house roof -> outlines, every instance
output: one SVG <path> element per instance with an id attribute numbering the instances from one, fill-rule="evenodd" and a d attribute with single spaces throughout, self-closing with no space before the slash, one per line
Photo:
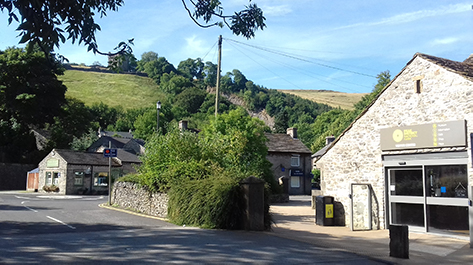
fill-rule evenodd
<path id="1" fill-rule="evenodd" d="M 419 53 L 418 53 L 414 56 L 413 60 L 416 56 L 418 56 L 427 60 L 431 62 L 448 70 L 463 76 L 471 81 L 473 81 L 473 55 L 472 55 L 464 61 L 462 62 L 454 61 L 446 59 L 425 54 Z M 412 60 L 408 63 L 409 64 Z"/>
<path id="2" fill-rule="evenodd" d="M 376 97 L 356 118 L 334 141 L 327 149 L 325 149 L 323 154 L 317 158 L 315 162 L 316 162 L 324 156 L 327 151 L 331 149 L 348 130 L 350 130 L 354 123 L 356 123 L 371 107 L 378 99 L 387 89 L 399 76 L 403 74 L 404 70 L 418 57 L 422 58 L 447 70 L 462 76 L 468 80 L 473 82 L 473 54 L 468 58 L 462 62 L 454 61 L 421 53 L 416 53 L 410 61 L 406 65 L 383 89 Z"/>
<path id="3" fill-rule="evenodd" d="M 137 155 L 131 153 L 122 149 L 117 149 L 117 157 L 121 162 L 136 163 L 140 163 L 142 162 Z"/>
<path id="4" fill-rule="evenodd" d="M 268 142 L 266 144 L 268 148 L 268 152 L 292 153 L 304 153 L 311 154 L 310 149 L 305 146 L 300 140 L 296 138 L 292 138 L 289 134 L 271 134 L 267 133 L 264 135 L 268 138 Z"/>
<path id="5" fill-rule="evenodd" d="M 105 137 L 103 136 L 114 137 L 118 137 L 131 139 L 133 138 L 133 134 L 130 132 L 123 132 L 105 131 L 99 130 L 99 137 Z"/>
<path id="6" fill-rule="evenodd" d="M 97 153 L 83 152 L 61 149 L 55 149 L 51 152 L 55 152 L 63 158 L 69 164 L 83 165 L 102 166 L 108 166 L 109 162 L 109 159 L 104 157 L 103 153 Z M 121 166 L 117 162 L 112 159 L 112 166 Z"/>

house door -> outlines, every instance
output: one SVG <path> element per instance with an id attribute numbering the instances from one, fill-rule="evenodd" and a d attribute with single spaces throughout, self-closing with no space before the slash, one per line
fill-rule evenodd
<path id="1" fill-rule="evenodd" d="M 27 189 L 30 190 L 37 190 L 39 185 L 39 173 L 28 173 L 28 185 Z"/>

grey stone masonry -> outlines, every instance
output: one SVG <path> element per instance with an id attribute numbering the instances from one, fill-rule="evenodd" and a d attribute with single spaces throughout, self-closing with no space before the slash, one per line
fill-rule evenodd
<path id="1" fill-rule="evenodd" d="M 373 192 L 373 201 L 378 202 L 379 209 L 373 209 L 373 223 L 375 228 L 387 228 L 385 191 L 386 183 L 380 144 L 380 129 L 387 128 L 450 121 L 467 120 L 467 135 L 473 134 L 473 81 L 462 74 L 437 64 L 426 56 L 416 55 L 385 89 L 368 109 L 358 117 L 348 130 L 343 133 L 320 159 L 315 162 L 316 167 L 321 170 L 321 188 L 323 195 L 332 196 L 344 205 L 346 216 L 346 225 L 350 225 L 351 219 L 351 209 L 350 188 L 352 183 L 366 183 L 371 184 Z M 469 183 L 473 183 L 473 175 L 471 163 L 471 152 L 468 152 L 468 177 Z M 444 149 L 439 148 L 434 152 L 449 152 L 456 151 L 449 148 Z M 417 80 L 421 80 L 421 91 L 416 91 Z M 430 150 L 413 150 L 417 153 L 423 153 Z M 471 146 L 470 137 L 467 137 L 467 145 Z M 358 209 L 366 217 L 365 209 Z"/>
<path id="2" fill-rule="evenodd" d="M 113 187 L 112 194 L 112 205 L 117 205 L 122 208 L 129 209 L 139 212 L 154 216 L 165 218 L 167 217 L 168 205 L 168 198 L 167 194 L 163 193 L 153 193 L 143 188 L 139 185 L 134 183 L 124 182 L 116 182 Z"/>

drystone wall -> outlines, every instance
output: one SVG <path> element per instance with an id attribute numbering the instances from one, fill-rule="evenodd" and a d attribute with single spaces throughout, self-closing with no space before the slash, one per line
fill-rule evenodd
<path id="1" fill-rule="evenodd" d="M 383 166 L 382 155 L 391 154 L 382 152 L 380 146 L 380 130 L 384 128 L 458 120 L 467 120 L 467 134 L 473 133 L 473 82 L 457 74 L 447 70 L 423 58 L 416 57 L 394 80 L 371 107 L 338 140 L 316 164 L 317 168 L 321 169 L 321 188 L 323 195 L 333 196 L 345 206 L 346 224 L 350 225 L 351 189 L 351 183 L 362 183 L 371 184 L 373 192 L 372 202 L 376 202 L 373 211 L 373 224 L 375 228 L 386 228 L 385 197 L 385 174 Z M 450 148 L 440 148 L 436 149 L 402 151 L 397 153 L 414 153 L 457 151 Z M 362 206 L 359 210 L 355 209 L 355 222 L 360 223 L 366 223 L 363 219 L 367 214 Z M 469 182 L 473 182 L 473 174 L 470 157 L 468 165 Z M 416 93 L 416 80 L 422 80 L 422 88 L 420 93 Z M 468 147 L 471 144 L 468 136 Z"/>
<path id="2" fill-rule="evenodd" d="M 114 184 L 112 192 L 112 205 L 117 205 L 122 208 L 129 209 L 149 215 L 158 217 L 167 218 L 168 200 L 167 194 L 163 193 L 153 193 L 139 186 L 138 184 L 126 182 L 118 182 Z"/>

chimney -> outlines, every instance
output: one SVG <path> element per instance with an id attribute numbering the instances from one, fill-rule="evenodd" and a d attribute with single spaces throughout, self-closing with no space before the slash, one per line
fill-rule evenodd
<path id="1" fill-rule="evenodd" d="M 335 138 L 333 135 L 331 136 L 326 137 L 326 145 L 328 145 L 332 143 L 335 139 Z"/>
<path id="2" fill-rule="evenodd" d="M 472 64 L 473 64 L 473 54 L 471 54 L 467 59 L 463 61 L 463 63 Z"/>
<path id="3" fill-rule="evenodd" d="M 297 128 L 288 128 L 287 130 L 287 134 L 289 134 L 292 138 L 297 139 Z"/>
<path id="4" fill-rule="evenodd" d="M 188 121 L 184 120 L 180 120 L 182 121 L 179 121 L 179 129 L 182 133 L 183 132 L 188 130 Z"/>

